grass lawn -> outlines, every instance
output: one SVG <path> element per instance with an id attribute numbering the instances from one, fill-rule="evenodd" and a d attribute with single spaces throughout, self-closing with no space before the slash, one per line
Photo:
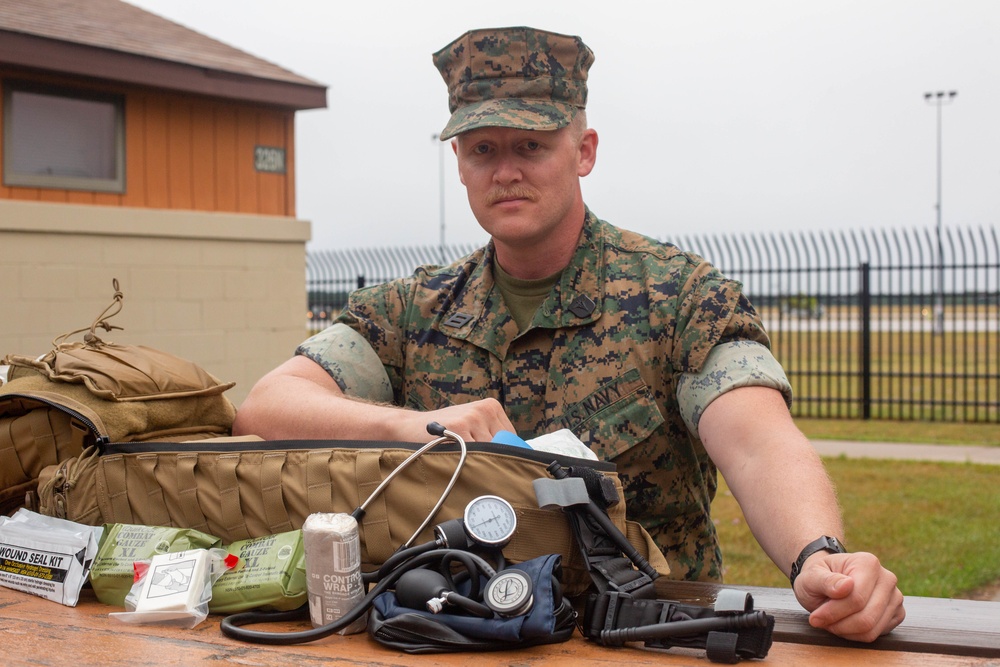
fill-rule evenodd
<path id="1" fill-rule="evenodd" d="M 898 576 L 900 589 L 909 596 L 961 597 L 982 586 L 1000 580 L 1000 532 L 997 521 L 1000 516 L 1000 466 L 922 462 L 854 460 L 835 458 L 824 461 L 837 487 L 844 514 L 847 546 L 851 549 L 875 552 Z M 883 435 L 890 432 L 901 442 L 929 442 L 998 445 L 998 426 L 950 424 L 939 425 L 918 422 L 864 423 L 830 420 L 801 420 L 800 427 L 812 438 L 871 440 L 889 440 Z M 739 508 L 722 479 L 712 515 L 718 527 L 725 557 L 726 581 L 735 585 L 788 586 L 787 580 L 769 560 L 752 537 Z"/>

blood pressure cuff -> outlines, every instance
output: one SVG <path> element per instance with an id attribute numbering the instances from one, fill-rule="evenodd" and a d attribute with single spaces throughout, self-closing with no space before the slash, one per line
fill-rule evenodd
<path id="1" fill-rule="evenodd" d="M 631 641 L 643 641 L 647 647 L 663 649 L 674 647 L 704 649 L 709 660 L 714 662 L 735 663 L 742 659 L 761 659 L 766 656 L 772 643 L 774 617 L 761 611 L 753 611 L 753 599 L 749 593 L 725 588 L 719 593 L 714 608 L 685 604 L 668 600 L 637 599 L 617 592 L 607 592 L 589 597 L 581 629 L 586 637 L 605 646 L 619 646 Z"/>
<path id="2" fill-rule="evenodd" d="M 368 626 L 369 634 L 379 643 L 408 653 L 419 654 L 449 652 L 507 650 L 567 641 L 575 629 L 575 614 L 569 602 L 563 599 L 559 586 L 560 555 L 552 554 L 518 564 L 516 568 L 526 573 L 532 581 L 533 601 L 527 614 L 506 618 L 496 615 L 492 618 L 486 619 L 459 612 L 444 611 L 438 614 L 401 606 L 393 592 L 386 592 L 375 599 Z"/>

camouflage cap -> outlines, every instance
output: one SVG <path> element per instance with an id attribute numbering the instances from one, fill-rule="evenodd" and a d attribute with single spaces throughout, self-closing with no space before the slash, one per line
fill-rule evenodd
<path id="1" fill-rule="evenodd" d="M 554 130 L 568 125 L 578 110 L 586 107 L 588 70 L 594 60 L 594 54 L 580 38 L 524 27 L 471 30 L 434 54 L 433 59 L 448 87 L 451 118 L 439 137 L 444 141 L 463 132 L 481 127 L 509 127 L 534 130 Z"/>

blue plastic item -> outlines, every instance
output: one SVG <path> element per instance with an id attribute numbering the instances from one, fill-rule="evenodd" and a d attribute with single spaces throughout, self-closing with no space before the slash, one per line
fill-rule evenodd
<path id="1" fill-rule="evenodd" d="M 532 449 L 528 443 L 514 433 L 505 430 L 501 430 L 494 435 L 492 442 L 525 448 Z"/>

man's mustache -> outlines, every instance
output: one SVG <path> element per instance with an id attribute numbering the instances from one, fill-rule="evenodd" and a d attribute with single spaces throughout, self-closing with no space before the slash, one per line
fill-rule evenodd
<path id="1" fill-rule="evenodd" d="M 530 188 L 519 186 L 511 186 L 509 187 L 495 187 L 488 192 L 485 199 L 487 205 L 492 205 L 501 201 L 515 199 L 525 199 L 535 203 L 538 199 L 538 195 L 536 191 Z"/>

